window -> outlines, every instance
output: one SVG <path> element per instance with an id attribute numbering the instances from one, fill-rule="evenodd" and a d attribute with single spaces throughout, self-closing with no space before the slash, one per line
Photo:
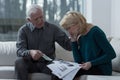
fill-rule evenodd
<path id="1" fill-rule="evenodd" d="M 67 11 L 71 10 L 80 11 L 82 13 L 84 13 L 83 1 L 85 0 L 0 0 L 0 41 L 15 41 L 17 36 L 17 32 L 20 27 L 26 22 L 25 17 L 26 19 L 26 12 L 29 5 L 34 4 L 40 4 L 43 8 L 45 16 L 45 18 L 48 22 L 55 23 L 57 25 L 59 25 L 59 22 L 61 18 Z"/>

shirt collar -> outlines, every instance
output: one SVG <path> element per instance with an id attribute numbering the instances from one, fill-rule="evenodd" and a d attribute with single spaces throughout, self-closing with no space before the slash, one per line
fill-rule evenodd
<path id="1" fill-rule="evenodd" d="M 29 23 L 30 29 L 32 31 L 34 31 L 36 29 L 34 25 L 31 23 Z M 44 30 L 45 28 L 45 22 L 44 25 L 42 28 L 39 28 Z M 37 29 L 39 29 L 38 27 Z"/>

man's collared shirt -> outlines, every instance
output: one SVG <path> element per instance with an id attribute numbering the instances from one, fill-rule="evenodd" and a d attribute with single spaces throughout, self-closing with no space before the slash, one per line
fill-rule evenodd
<path id="1" fill-rule="evenodd" d="M 41 51 L 50 57 L 53 58 L 55 57 L 55 42 L 59 43 L 62 47 L 68 50 L 71 50 L 71 46 L 70 41 L 66 34 L 61 29 L 54 25 L 47 22 L 46 21 L 43 27 L 39 29 L 34 27 L 32 24 L 32 23 L 29 22 L 27 23 L 20 28 L 18 32 L 17 45 L 16 43 L 17 49 L 17 55 L 19 56 L 26 57 L 24 56 L 29 56 L 29 50 L 33 49 L 34 50 L 39 50 Z"/>

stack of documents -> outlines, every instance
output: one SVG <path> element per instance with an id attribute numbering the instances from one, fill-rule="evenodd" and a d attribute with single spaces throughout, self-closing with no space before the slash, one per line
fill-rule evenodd
<path id="1" fill-rule="evenodd" d="M 53 74 L 57 76 L 61 79 L 66 80 L 73 80 L 74 77 L 81 67 L 80 66 L 78 63 L 66 61 L 61 60 L 55 61 L 55 60 L 50 64 L 46 66 L 51 69 Z"/>

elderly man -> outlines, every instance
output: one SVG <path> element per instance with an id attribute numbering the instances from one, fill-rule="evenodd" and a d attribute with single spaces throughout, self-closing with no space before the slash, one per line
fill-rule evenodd
<path id="1" fill-rule="evenodd" d="M 71 50 L 71 44 L 69 39 L 67 35 L 59 28 L 55 25 L 47 22 L 44 20 L 44 15 L 42 9 L 39 5 L 33 4 L 29 9 L 27 13 L 27 18 L 28 22 L 21 27 L 18 32 L 17 45 L 16 43 L 17 49 L 17 54 L 18 58 L 15 63 L 15 66 L 17 77 L 20 80 L 28 80 L 28 73 L 32 73 L 39 72 L 49 74 L 51 74 L 51 70 L 46 66 L 48 63 L 49 62 L 42 58 L 43 54 L 45 54 L 50 57 L 50 58 L 55 59 L 55 42 L 59 43 L 63 48 L 67 50 Z"/>

